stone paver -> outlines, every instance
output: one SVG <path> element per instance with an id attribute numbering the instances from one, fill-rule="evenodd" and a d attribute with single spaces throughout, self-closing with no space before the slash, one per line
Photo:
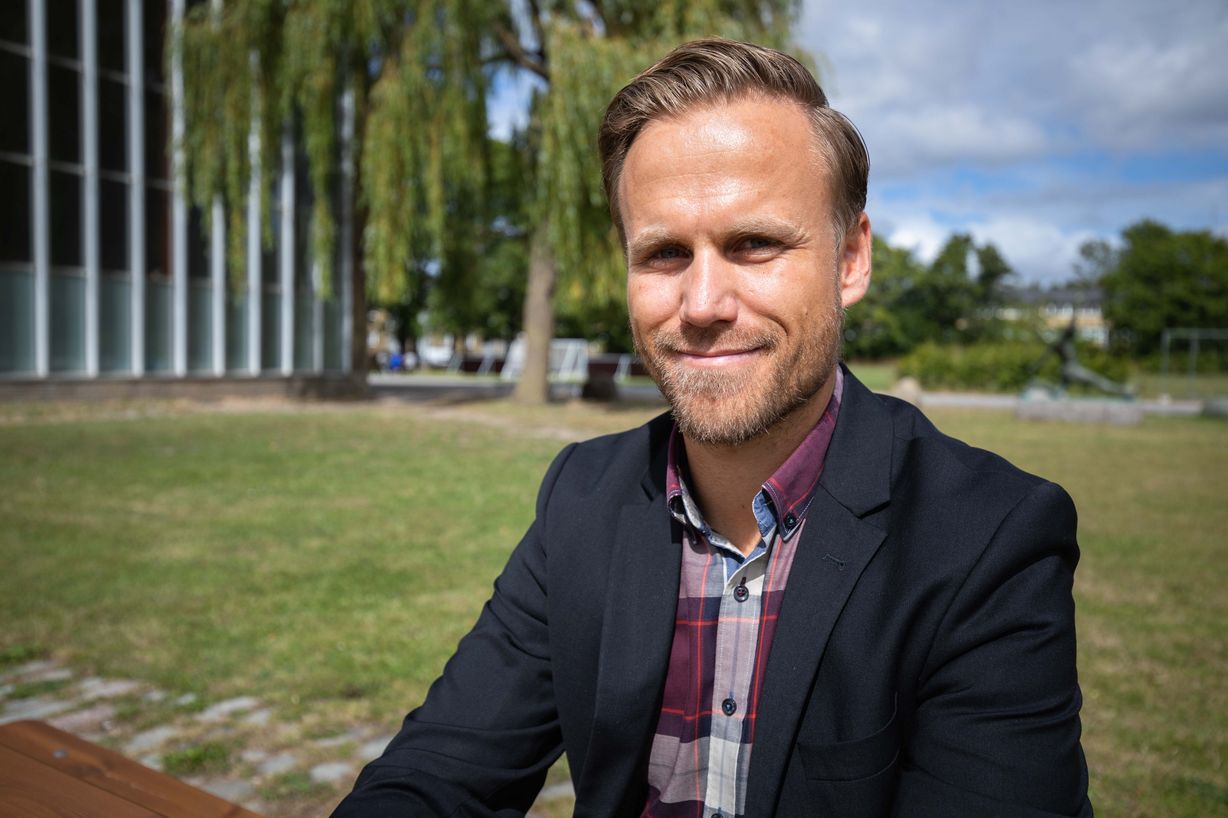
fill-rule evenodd
<path id="1" fill-rule="evenodd" d="M 352 728 L 342 733 L 337 735 L 318 739 L 313 742 L 316 746 L 323 747 L 336 747 L 347 744 L 356 744 L 364 741 L 367 737 L 367 732 L 361 728 Z"/>
<path id="2" fill-rule="evenodd" d="M 43 671 L 53 669 L 57 666 L 52 662 L 48 660 L 35 660 L 14 667 L 0 675 L 0 680 L 8 681 L 36 674 Z"/>
<path id="3" fill-rule="evenodd" d="M 374 759 L 381 755 L 393 737 L 391 734 L 368 741 L 361 746 L 358 751 L 358 755 L 362 760 L 367 761 Z"/>
<path id="4" fill-rule="evenodd" d="M 79 686 L 78 692 L 81 697 L 86 699 L 113 698 L 124 696 L 139 690 L 142 686 L 139 682 L 121 679 L 103 679 L 95 677 L 91 677 L 82 681 Z"/>
<path id="5" fill-rule="evenodd" d="M 212 778 L 208 779 L 193 779 L 191 783 L 203 790 L 231 802 L 240 803 L 250 798 L 255 792 L 255 786 L 251 783 L 240 779 L 222 778 Z"/>
<path id="6" fill-rule="evenodd" d="M 56 728 L 78 735 L 107 732 L 110 728 L 110 722 L 116 714 L 115 708 L 111 703 L 102 702 L 82 710 L 78 710 L 48 719 L 49 723 Z"/>
<path id="7" fill-rule="evenodd" d="M 25 682 L 45 682 L 66 681 L 72 679 L 74 674 L 69 669 L 53 667 L 47 669 L 27 674 L 23 680 Z"/>
<path id="8" fill-rule="evenodd" d="M 244 696 L 221 701 L 207 708 L 196 716 L 199 720 L 209 722 L 218 722 L 234 714 L 251 710 L 259 706 L 260 701 L 254 697 Z"/>
<path id="9" fill-rule="evenodd" d="M 344 762 L 325 762 L 312 767 L 309 773 L 312 780 L 322 783 L 335 784 L 354 777 L 355 773 L 351 764 Z"/>
<path id="10" fill-rule="evenodd" d="M 3 710 L 0 714 L 0 724 L 27 719 L 44 719 L 50 716 L 58 714 L 70 709 L 74 706 L 74 702 L 55 699 L 48 697 L 30 697 L 32 698 L 14 700 L 6 703 Z"/>
<path id="11" fill-rule="evenodd" d="M 298 765 L 299 761 L 297 757 L 292 753 L 284 752 L 269 757 L 261 762 L 258 766 L 258 771 L 260 775 L 267 776 L 271 776 L 283 774 L 291 771 Z"/>
<path id="12" fill-rule="evenodd" d="M 157 748 L 173 737 L 179 734 L 179 730 L 175 727 L 170 725 L 162 725 L 144 731 L 133 736 L 125 745 L 126 753 L 138 755 Z"/>
<path id="13" fill-rule="evenodd" d="M 244 724 L 254 726 L 264 726 L 270 723 L 272 715 L 272 711 L 268 708 L 263 708 L 253 711 L 244 716 L 240 721 Z"/>

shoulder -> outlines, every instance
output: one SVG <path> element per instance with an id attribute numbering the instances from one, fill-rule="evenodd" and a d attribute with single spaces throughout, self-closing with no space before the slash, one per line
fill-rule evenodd
<path id="1" fill-rule="evenodd" d="M 890 396 L 873 395 L 890 416 L 894 441 L 893 469 L 896 479 L 907 482 L 924 481 L 934 490 L 961 493 L 973 498 L 985 493 L 1004 493 L 1019 497 L 1044 486 L 1057 487 L 1044 478 L 1029 472 L 996 453 L 967 443 L 940 430 L 917 407 Z"/>
<path id="2" fill-rule="evenodd" d="M 824 479 L 829 490 L 859 515 L 868 512 L 872 521 L 889 532 L 894 540 L 909 544 L 908 551 L 956 570 L 976 560 L 999 534 L 1020 531 L 1014 522 L 1024 518 L 1043 523 L 1034 532 L 1040 541 L 1073 537 L 1075 518 L 1073 503 L 1062 488 L 1013 464 L 999 454 L 969 444 L 941 431 L 917 407 L 892 397 L 872 393 L 854 378 L 847 378 L 843 405 Z"/>
<path id="3" fill-rule="evenodd" d="M 918 408 L 889 396 L 874 396 L 891 418 L 893 441 L 890 516 L 896 529 L 909 540 L 929 542 L 925 558 L 969 570 L 976 562 L 1001 560 L 1018 565 L 1055 552 L 1073 567 L 1079 557 L 1075 538 L 1078 518 L 1072 498 L 1060 485 L 1017 466 L 1000 455 L 943 433 Z"/>

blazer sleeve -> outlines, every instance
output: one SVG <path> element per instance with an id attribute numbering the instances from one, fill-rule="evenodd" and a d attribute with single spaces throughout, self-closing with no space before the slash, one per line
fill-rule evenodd
<path id="1" fill-rule="evenodd" d="M 1073 575 L 1078 558 L 1075 509 L 1068 495 L 1052 483 L 1041 483 L 1030 491 L 1005 518 L 957 592 L 940 625 L 920 679 L 913 729 L 908 737 L 893 814 L 898 818 L 942 818 L 991 815 L 1006 818 L 1091 817 L 1086 764 L 1080 744 L 1080 694 L 1076 670 Z"/>
<path id="2" fill-rule="evenodd" d="M 568 447 L 558 456 L 545 477 L 538 495 L 536 519 L 509 559 L 475 625 L 463 639 L 438 680 L 433 683 L 423 704 L 407 716 L 401 729 L 382 755 L 361 771 L 354 788 L 333 813 L 333 818 L 370 818 L 384 816 L 522 816 L 531 805 L 543 783 L 547 769 L 561 753 L 561 737 L 554 700 L 548 644 L 546 559 L 542 530 L 551 493 L 573 447 Z"/>

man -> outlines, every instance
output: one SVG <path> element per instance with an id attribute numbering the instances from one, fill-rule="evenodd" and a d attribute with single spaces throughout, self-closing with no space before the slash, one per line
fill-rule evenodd
<path id="1" fill-rule="evenodd" d="M 786 55 L 739 43 L 711 39 L 682 46 L 625 87 L 608 107 L 600 138 L 607 194 L 627 252 L 629 309 L 636 346 L 674 411 L 634 431 L 567 447 L 551 467 L 538 494 L 536 520 L 510 559 L 476 625 L 382 757 L 369 765 L 335 815 L 520 815 L 530 806 L 550 764 L 565 750 L 576 791 L 576 816 L 1017 816 L 1091 816 L 1080 734 L 1071 584 L 1077 556 L 1074 507 L 1061 489 L 942 435 L 907 404 L 871 394 L 839 363 L 842 310 L 864 295 L 870 279 L 871 230 L 864 209 L 868 160 L 855 128 L 831 109 L 808 71 Z"/>

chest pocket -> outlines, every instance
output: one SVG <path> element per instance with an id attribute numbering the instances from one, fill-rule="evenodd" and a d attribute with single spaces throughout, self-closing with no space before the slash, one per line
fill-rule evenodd
<path id="1" fill-rule="evenodd" d="M 806 779 L 806 786 L 815 815 L 825 814 L 857 816 L 876 816 L 888 814 L 893 799 L 899 762 L 900 740 L 897 706 L 887 724 L 872 734 L 863 738 L 818 746 L 799 739 L 797 747 Z"/>

